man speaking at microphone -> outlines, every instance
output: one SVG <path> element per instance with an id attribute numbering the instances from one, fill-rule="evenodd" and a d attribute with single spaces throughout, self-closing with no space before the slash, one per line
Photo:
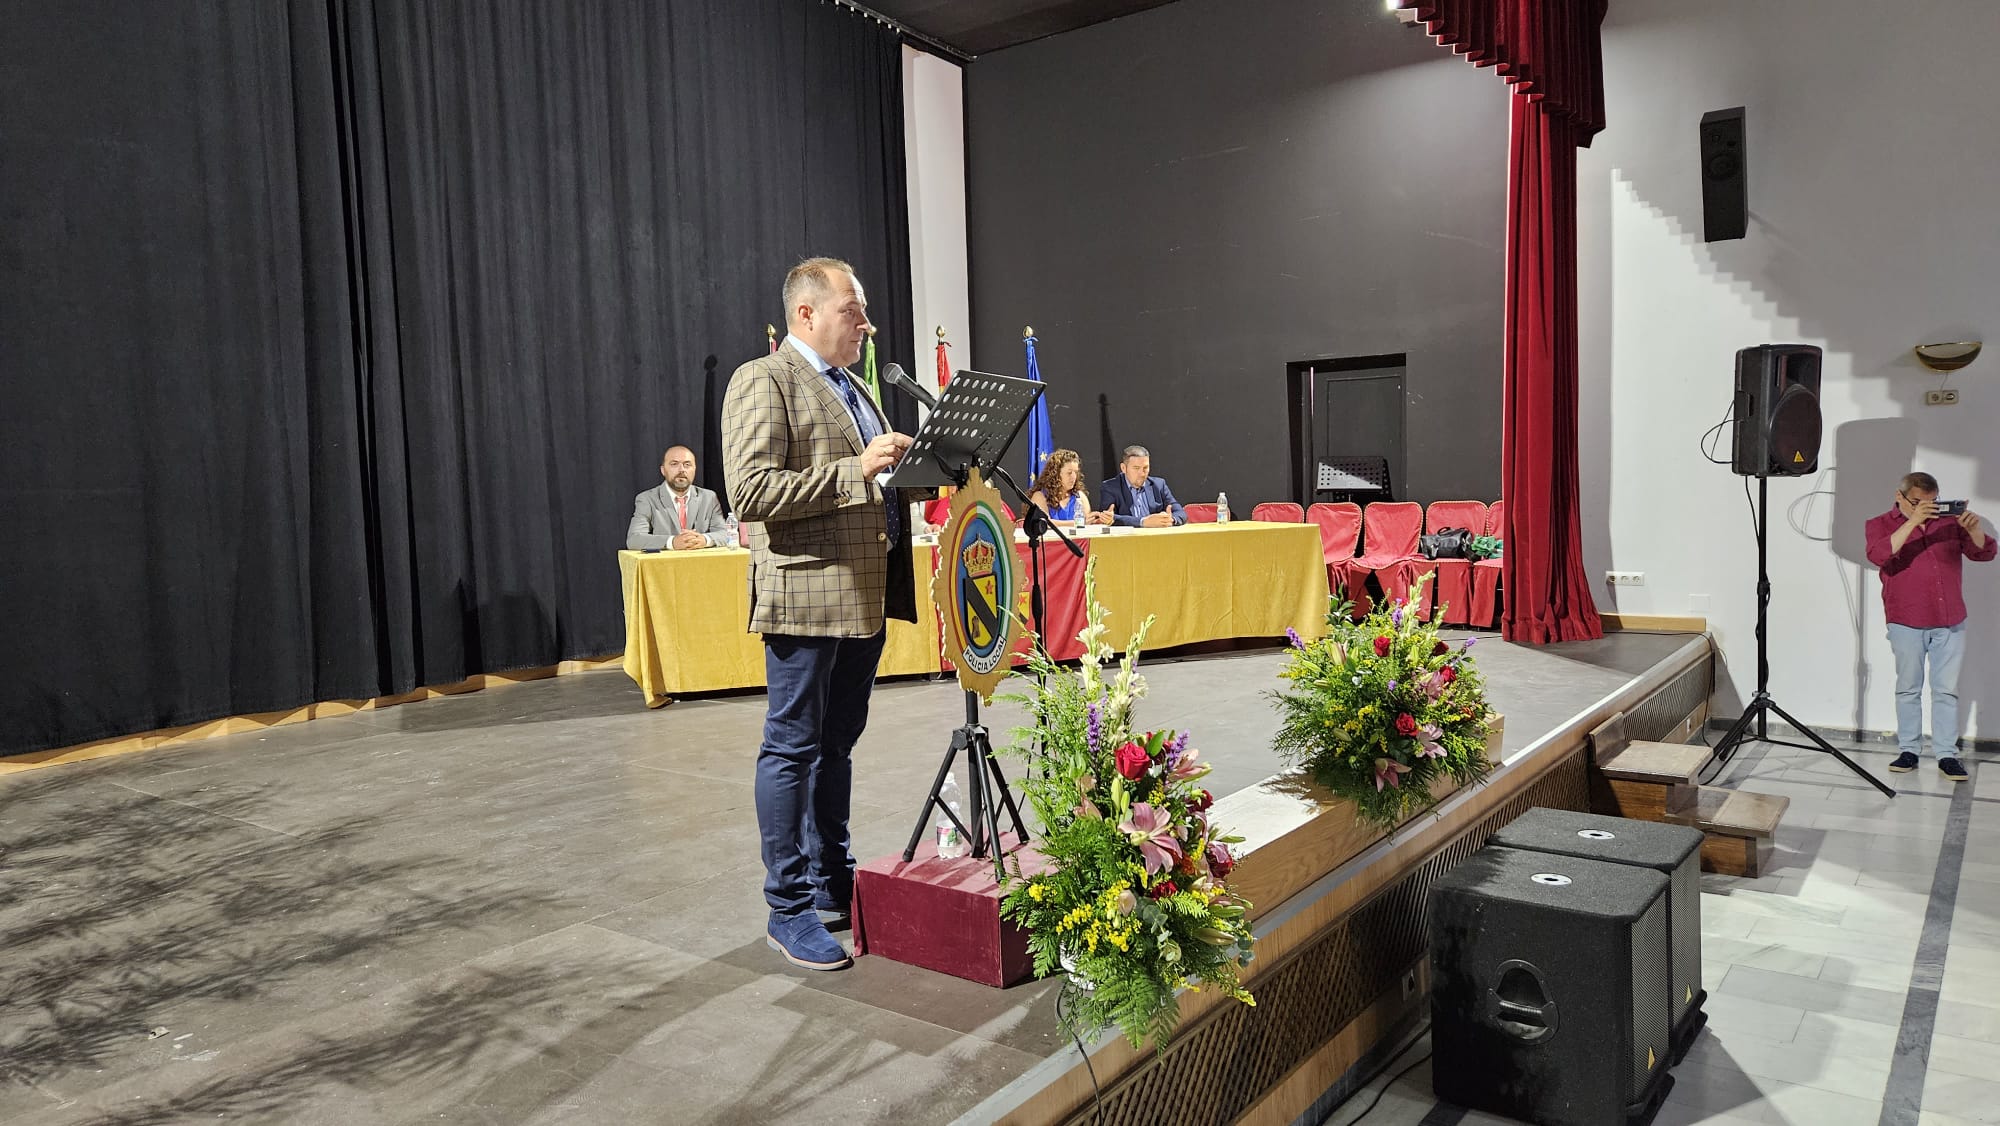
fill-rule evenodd
<path id="1" fill-rule="evenodd" d="M 740 520 L 760 522 L 765 530 L 751 550 L 749 629 L 764 636 L 768 690 L 767 714 L 755 772 L 755 796 L 769 916 L 766 941 L 792 963 L 815 970 L 839 970 L 852 963 L 830 931 L 847 925 L 855 866 L 848 833 L 853 749 L 865 726 L 888 615 L 914 622 L 916 605 L 909 539 L 896 495 L 878 482 L 910 446 L 845 368 L 859 360 L 869 326 L 864 289 L 846 262 L 813 257 L 790 269 L 782 286 L 789 334 L 778 351 L 743 364 L 732 376 L 723 407 L 726 488 Z"/>

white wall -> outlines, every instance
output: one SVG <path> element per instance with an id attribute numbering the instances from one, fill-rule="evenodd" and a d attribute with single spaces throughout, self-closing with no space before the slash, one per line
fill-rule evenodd
<path id="1" fill-rule="evenodd" d="M 1733 716 L 1755 686 L 1755 549 L 1741 479 L 1700 457 L 1696 440 L 1728 410 L 1734 351 L 1753 344 L 1797 340 L 1825 348 L 1820 475 L 1771 482 L 1772 694 L 1795 716 L 1828 730 L 1893 730 L 1893 664 L 1884 639 L 1879 582 L 1861 556 L 1860 523 L 1887 508 L 1898 477 L 1912 467 L 1937 474 L 1945 497 L 1970 497 L 1976 510 L 2000 512 L 2000 346 L 1948 382 L 1962 393 L 1958 407 L 1923 406 L 1923 391 L 1945 384 L 1909 355 L 1917 342 L 2000 338 L 2000 74 L 1989 55 L 2000 34 L 2000 2 L 1979 0 L 1615 0 L 1603 31 L 1609 126 L 1580 159 L 1581 425 L 1586 566 L 1598 581 L 1610 569 L 1645 572 L 1644 587 L 1598 588 L 1599 606 L 1634 613 L 1706 613 L 1728 663 L 1715 706 Z M 1751 232 L 1740 242 L 1702 243 L 1696 124 L 1705 110 L 1746 105 Z M 1968 736 L 2000 734 L 2000 563 L 1966 565 L 1971 628 L 1961 687 Z M 1727 429 L 1716 446 L 1728 458 Z"/>
<path id="2" fill-rule="evenodd" d="M 912 340 L 889 343 L 884 362 L 894 358 L 927 387 L 934 385 L 936 326 L 943 324 L 951 347 L 947 352 L 954 369 L 971 366 L 971 329 L 968 274 L 962 68 L 934 55 L 905 47 L 903 55 L 907 174 L 916 332 Z"/>

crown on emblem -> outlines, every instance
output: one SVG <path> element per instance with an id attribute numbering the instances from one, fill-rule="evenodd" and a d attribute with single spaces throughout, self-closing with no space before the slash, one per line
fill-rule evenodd
<path id="1" fill-rule="evenodd" d="M 971 543 L 963 549 L 961 558 L 966 571 L 971 575 L 980 576 L 992 573 L 996 553 L 992 544 L 982 540 Z"/>

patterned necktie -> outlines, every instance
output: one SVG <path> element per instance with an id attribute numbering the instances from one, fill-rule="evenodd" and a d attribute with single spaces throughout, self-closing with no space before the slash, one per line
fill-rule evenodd
<path id="1" fill-rule="evenodd" d="M 844 369 L 832 368 L 829 373 L 840 390 L 855 421 L 864 445 L 882 433 L 872 410 L 865 406 L 851 376 Z M 897 490 L 884 488 L 885 515 L 887 522 L 887 542 L 892 550 L 900 538 L 902 521 L 897 500 Z"/>
<path id="2" fill-rule="evenodd" d="M 684 533 L 689 530 L 688 519 L 687 499 L 684 494 L 675 496 L 679 525 L 679 531 Z"/>

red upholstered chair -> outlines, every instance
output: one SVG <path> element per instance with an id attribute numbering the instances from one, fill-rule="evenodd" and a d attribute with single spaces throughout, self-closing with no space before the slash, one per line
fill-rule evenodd
<path id="1" fill-rule="evenodd" d="M 1502 571 L 1502 558 L 1476 560 L 1471 568 L 1472 582 L 1470 624 L 1487 629 L 1496 623 L 1497 597 Z M 1493 502 L 1488 511 L 1486 534 L 1502 538 L 1502 556 L 1512 546 L 1505 542 L 1508 532 L 1505 517 L 1505 501 Z"/>
<path id="2" fill-rule="evenodd" d="M 1187 515 L 1187 523 L 1217 523 L 1218 507 L 1215 503 L 1193 503 L 1183 505 Z"/>
<path id="3" fill-rule="evenodd" d="M 1418 549 L 1418 539 L 1423 530 L 1423 507 L 1415 502 L 1377 502 L 1364 508 L 1364 537 L 1362 561 L 1372 561 L 1372 570 L 1387 599 L 1409 599 L 1412 564 L 1425 562 Z"/>
<path id="4" fill-rule="evenodd" d="M 1361 507 L 1353 502 L 1323 503 L 1312 504 L 1306 513 L 1307 521 L 1318 527 L 1322 541 L 1324 558 L 1328 571 L 1329 590 L 1337 595 L 1344 576 L 1343 565 L 1354 557 L 1359 541 L 1362 519 Z"/>
<path id="5" fill-rule="evenodd" d="M 1465 625 L 1470 619 L 1471 559 L 1428 560 L 1420 558 L 1409 564 L 1405 585 L 1412 587 L 1419 578 L 1429 575 L 1432 581 L 1425 585 L 1418 610 L 1420 618 L 1428 619 L 1432 606 L 1441 600 L 1445 606 L 1445 623 Z M 1467 529 L 1474 536 L 1486 534 L 1488 505 L 1477 501 L 1436 501 L 1426 508 L 1426 533 L 1435 535 L 1447 528 Z"/>
<path id="6" fill-rule="evenodd" d="M 1363 510 L 1364 531 L 1361 555 L 1343 564 L 1343 581 L 1354 601 L 1356 614 L 1365 614 L 1370 604 L 1364 593 L 1368 576 L 1374 575 L 1388 598 L 1407 597 L 1408 581 L 1402 577 L 1409 562 L 1418 558 L 1417 543 L 1422 529 L 1423 509 L 1415 502 L 1374 502 Z"/>
<path id="7" fill-rule="evenodd" d="M 1300 504 L 1285 502 L 1266 502 L 1257 504 L 1254 508 L 1251 517 L 1253 521 L 1291 523 L 1305 523 L 1304 508 Z"/>

